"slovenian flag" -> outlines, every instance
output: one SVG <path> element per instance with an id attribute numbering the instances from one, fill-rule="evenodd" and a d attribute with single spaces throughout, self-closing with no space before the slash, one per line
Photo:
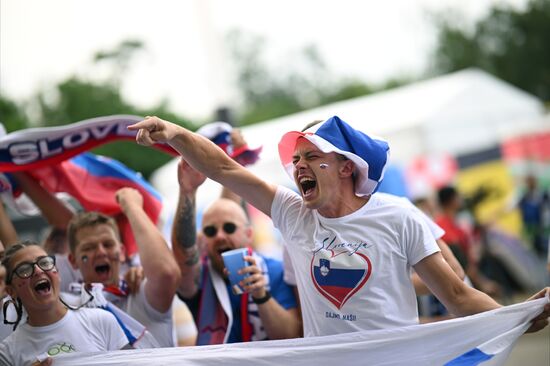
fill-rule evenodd
<path id="1" fill-rule="evenodd" d="M 218 121 L 204 125 L 195 132 L 209 139 L 219 147 L 228 155 L 240 164 L 244 166 L 251 165 L 255 163 L 259 159 L 259 155 L 262 150 L 262 146 L 255 148 L 250 148 L 246 143 L 242 146 L 236 147 L 235 146 L 231 136 L 233 128 L 229 123 Z"/>
<path id="2" fill-rule="evenodd" d="M 143 198 L 143 207 L 149 218 L 156 224 L 162 208 L 162 202 L 160 194 L 138 173 L 130 169 L 123 164 L 113 159 L 88 153 L 83 153 L 75 157 L 52 166 L 45 166 L 27 173 L 40 182 L 49 192 L 63 192 L 67 193 L 76 199 L 86 211 L 98 211 L 114 217 L 118 224 L 128 255 L 136 254 L 137 248 L 130 226 L 115 198 L 115 194 L 118 189 L 125 187 L 130 187 L 139 191 Z"/>

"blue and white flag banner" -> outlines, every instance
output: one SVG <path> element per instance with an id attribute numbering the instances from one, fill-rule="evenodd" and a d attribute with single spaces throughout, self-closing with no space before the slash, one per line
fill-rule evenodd
<path id="1" fill-rule="evenodd" d="M 267 341 L 196 347 L 130 350 L 101 353 L 72 353 L 55 358 L 54 365 L 145 365 L 167 365 L 178 364 L 190 366 L 233 366 L 254 365 L 271 366 L 336 365 L 340 366 L 349 365 L 416 365 L 483 366 L 504 364 L 514 344 L 530 325 L 530 320 L 542 312 L 543 308 L 549 301 L 548 297 L 513 305 L 471 316 L 433 323 L 393 329 L 352 333 L 328 336 L 274 341 Z"/>
<path id="2" fill-rule="evenodd" d="M 142 121 L 142 117 L 130 115 L 114 115 L 94 118 L 62 126 L 26 129 L 13 132 L 6 135 L 0 133 L 0 172 L 6 172 L 22 170 L 28 170 L 47 165 L 58 163 L 102 144 L 118 140 L 135 140 L 136 131 L 127 131 L 127 126 Z M 177 154 L 168 144 L 158 144 L 154 146 L 169 153 Z"/>

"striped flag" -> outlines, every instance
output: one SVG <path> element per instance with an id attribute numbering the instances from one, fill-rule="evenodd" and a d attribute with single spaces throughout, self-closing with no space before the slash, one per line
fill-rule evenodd
<path id="1" fill-rule="evenodd" d="M 43 186 L 50 192 L 63 192 L 67 193 L 76 199 L 86 211 L 98 211 L 114 217 L 118 224 L 128 255 L 136 253 L 137 249 L 134 237 L 127 219 L 122 212 L 115 198 L 115 194 L 118 189 L 125 187 L 130 187 L 139 191 L 143 198 L 143 206 L 144 210 L 153 222 L 157 223 L 162 207 L 162 202 L 160 194 L 138 173 L 130 169 L 121 163 L 113 159 L 88 153 L 84 153 L 55 165 L 42 167 L 28 172 L 34 179 L 41 181 Z"/>

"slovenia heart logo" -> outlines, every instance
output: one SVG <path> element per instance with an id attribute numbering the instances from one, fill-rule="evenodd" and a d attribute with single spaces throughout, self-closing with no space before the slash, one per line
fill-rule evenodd
<path id="1" fill-rule="evenodd" d="M 332 250 L 320 250 L 313 256 L 311 264 L 311 276 L 316 289 L 326 298 L 340 310 L 344 305 L 358 290 L 362 288 L 369 278 L 372 270 L 371 261 L 365 254 L 355 252 L 351 255 L 347 252 L 335 254 Z"/>

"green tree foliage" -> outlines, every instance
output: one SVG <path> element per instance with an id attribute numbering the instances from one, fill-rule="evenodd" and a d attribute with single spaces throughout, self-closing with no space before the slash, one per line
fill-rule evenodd
<path id="1" fill-rule="evenodd" d="M 143 45 L 137 41 L 125 41 L 112 51 L 106 51 L 98 52 L 95 56 L 96 62 L 112 62 L 113 74 L 122 76 L 103 82 L 93 82 L 74 76 L 62 81 L 51 90 L 38 92 L 34 102 L 38 113 L 38 125 L 43 126 L 52 126 L 63 125 L 101 116 L 120 114 L 126 114 L 142 116 L 151 115 L 158 115 L 172 121 L 176 121 L 189 129 L 192 125 L 186 119 L 171 112 L 166 101 L 153 108 L 144 109 L 134 106 L 124 100 L 120 93 L 120 84 L 129 64 L 131 56 Z M 140 146 L 131 141 L 125 142 L 120 141 L 100 146 L 93 150 L 94 153 L 109 156 L 140 172 L 147 178 L 156 169 L 170 160 L 170 156 L 163 152 Z"/>
<path id="2" fill-rule="evenodd" d="M 550 49 L 549 45 L 550 25 L 550 0 L 530 0 L 524 10 L 516 10 L 506 5 L 498 4 L 493 7 L 485 18 L 474 24 L 472 29 L 468 29 L 460 21 L 443 18 L 438 20 L 439 38 L 434 57 L 435 73 L 446 73 L 473 66 L 481 68 L 510 83 L 541 98 L 546 101 L 550 101 Z"/>
<path id="3" fill-rule="evenodd" d="M 1 95 L 0 96 L 0 123 L 2 123 L 7 133 L 15 131 L 26 127 L 27 123 L 26 118 L 22 111 L 22 108 L 12 101 Z"/>
<path id="4" fill-rule="evenodd" d="M 124 76 L 132 60 L 138 52 L 143 50 L 145 45 L 141 40 L 129 39 L 127 40 L 123 40 L 118 46 L 111 50 L 104 51 L 104 50 L 97 52 L 94 57 L 95 63 L 103 63 L 105 62 L 110 63 L 111 68 L 110 83 L 118 87 L 121 85 L 123 76 Z"/>
<path id="5" fill-rule="evenodd" d="M 411 78 L 396 78 L 384 84 L 375 86 L 367 84 L 355 78 L 351 77 L 336 79 L 327 68 L 323 59 L 316 47 L 310 46 L 304 47 L 297 56 L 285 58 L 283 66 L 276 69 L 273 63 L 265 59 L 267 43 L 265 39 L 254 35 L 244 34 L 238 31 L 233 31 L 228 36 L 228 42 L 237 70 L 237 85 L 244 100 L 243 107 L 236 113 L 238 124 L 243 125 L 251 124 L 275 118 L 335 102 L 366 95 L 410 82 Z"/>

